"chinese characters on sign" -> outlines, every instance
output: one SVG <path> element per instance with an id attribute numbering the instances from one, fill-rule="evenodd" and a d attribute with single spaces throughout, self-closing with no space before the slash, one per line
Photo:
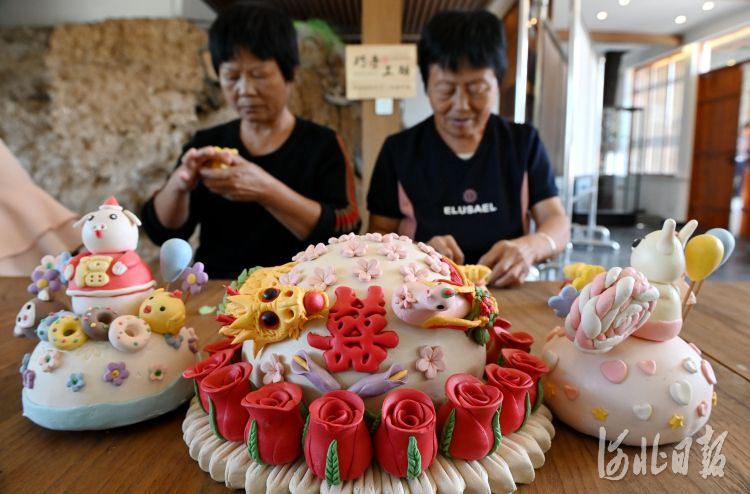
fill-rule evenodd
<path id="1" fill-rule="evenodd" d="M 410 44 L 398 45 L 346 45 L 346 95 L 348 99 L 405 98 L 410 98 L 416 96 L 416 82 L 417 68 L 416 45 Z"/>
<path id="2" fill-rule="evenodd" d="M 617 451 L 616 456 L 609 461 L 605 467 L 604 462 L 606 430 L 600 426 L 598 460 L 598 472 L 600 478 L 616 481 L 622 479 L 628 472 L 629 458 L 619 446 L 630 431 L 625 430 L 619 435 L 616 441 L 611 442 L 605 449 L 610 453 Z M 708 476 L 717 477 L 723 477 L 726 458 L 720 451 L 727 434 L 726 430 L 711 443 L 714 430 L 707 424 L 705 434 L 694 441 L 702 446 L 702 464 L 703 468 L 699 473 L 705 480 Z M 693 440 L 692 437 L 687 437 L 675 446 L 671 458 L 671 469 L 674 474 L 687 475 L 689 455 Z M 650 464 L 650 474 L 657 475 L 667 468 L 667 453 L 658 451 L 660 434 L 657 434 L 653 443 Z M 641 455 L 636 454 L 633 460 L 633 475 L 646 475 L 648 471 L 648 463 L 646 442 L 645 438 L 641 438 Z M 659 465 L 659 459 L 663 460 Z"/>

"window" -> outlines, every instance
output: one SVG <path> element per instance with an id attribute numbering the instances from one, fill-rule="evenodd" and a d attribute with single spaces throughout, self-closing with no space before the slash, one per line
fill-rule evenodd
<path id="1" fill-rule="evenodd" d="M 633 106 L 644 109 L 642 138 L 633 151 L 633 172 L 642 174 L 663 175 L 676 175 L 678 168 L 679 148 L 684 102 L 685 85 L 689 72 L 690 57 L 685 53 L 678 53 L 636 69 L 634 75 Z"/>

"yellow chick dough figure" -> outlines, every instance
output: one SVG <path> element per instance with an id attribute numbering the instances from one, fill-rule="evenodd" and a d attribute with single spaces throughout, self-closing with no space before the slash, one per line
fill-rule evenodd
<path id="1" fill-rule="evenodd" d="M 139 317 L 147 322 L 153 331 L 162 334 L 177 334 L 184 325 L 186 314 L 186 310 L 179 289 L 169 293 L 163 289 L 156 289 L 141 305 L 139 311 Z"/>

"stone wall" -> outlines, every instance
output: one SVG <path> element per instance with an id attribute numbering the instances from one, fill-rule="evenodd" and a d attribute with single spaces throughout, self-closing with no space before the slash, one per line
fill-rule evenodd
<path id="1" fill-rule="evenodd" d="M 207 32 L 186 20 L 114 20 L 94 24 L 64 25 L 51 28 L 0 28 L 0 136 L 42 187 L 72 210 L 83 213 L 95 208 L 108 195 L 115 194 L 122 204 L 135 210 L 159 187 L 177 159 L 183 145 L 195 130 L 234 118 L 234 113 L 225 106 L 216 83 L 205 75 L 201 60 L 207 44 Z M 343 101 L 343 48 L 304 31 L 300 43 L 302 62 L 290 106 L 295 113 L 335 129 L 342 135 L 352 155 L 357 154 L 360 140 L 360 106 Z"/>

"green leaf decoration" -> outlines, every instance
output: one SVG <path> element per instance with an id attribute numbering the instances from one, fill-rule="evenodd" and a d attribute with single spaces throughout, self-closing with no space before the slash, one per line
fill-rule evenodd
<path id="1" fill-rule="evenodd" d="M 456 414 L 456 409 L 454 408 L 450 413 L 441 433 L 440 444 L 440 450 L 443 455 L 448 458 L 451 458 L 449 451 L 454 431 Z"/>
<path id="2" fill-rule="evenodd" d="M 248 453 L 251 459 L 256 463 L 260 465 L 265 465 L 261 458 L 258 448 L 257 439 L 257 421 L 252 419 L 248 437 Z"/>
<path id="3" fill-rule="evenodd" d="M 200 397 L 197 380 L 193 378 L 193 383 L 194 393 L 197 400 L 201 409 L 204 413 L 208 413 L 207 412 Z"/>
<path id="4" fill-rule="evenodd" d="M 307 417 L 309 414 L 308 408 L 306 406 L 303 401 L 300 401 L 299 406 L 300 413 L 303 418 L 307 418 Z"/>
<path id="5" fill-rule="evenodd" d="M 215 406 L 212 399 L 210 397 L 208 398 L 209 404 L 209 421 L 210 427 L 215 436 L 221 440 L 226 441 L 226 440 L 221 434 L 216 423 L 216 413 Z"/>
<path id="6" fill-rule="evenodd" d="M 471 330 L 471 335 L 473 340 L 479 345 L 483 346 L 487 344 L 490 338 L 490 333 L 486 328 L 482 327 L 476 327 Z"/>
<path id="7" fill-rule="evenodd" d="M 500 417 L 501 413 L 502 405 L 493 416 L 492 425 L 494 440 L 493 446 L 486 456 L 491 455 L 497 450 L 501 443 L 502 439 L 500 424 Z"/>
<path id="8" fill-rule="evenodd" d="M 419 477 L 422 472 L 422 463 L 421 454 L 418 447 L 416 437 L 410 435 L 408 445 L 408 452 L 407 456 L 408 460 L 407 469 L 407 479 L 411 480 Z"/>
<path id="9" fill-rule="evenodd" d="M 341 483 L 340 471 L 339 468 L 339 461 L 337 449 L 337 441 L 334 439 L 329 445 L 326 457 L 325 472 L 325 480 L 330 485 L 337 485 Z"/>
<path id="10" fill-rule="evenodd" d="M 540 378 L 537 382 L 536 388 L 537 390 L 537 394 L 536 401 L 531 412 L 532 413 L 533 413 L 540 407 L 543 402 L 544 396 L 544 392 L 542 383 L 542 379 Z"/>
<path id="11" fill-rule="evenodd" d="M 505 362 L 502 352 L 500 352 L 500 353 L 497 360 L 497 365 L 501 367 L 503 367 Z"/>
<path id="12" fill-rule="evenodd" d="M 379 413 L 375 414 L 366 409 L 365 414 L 365 420 L 368 425 L 368 430 L 371 436 L 374 436 L 381 423 L 381 414 Z"/>
<path id="13" fill-rule="evenodd" d="M 527 391 L 525 398 L 525 416 L 523 422 L 519 428 L 519 430 L 523 428 L 528 420 L 529 417 L 531 413 L 530 397 L 530 393 Z"/>
<path id="14" fill-rule="evenodd" d="M 306 418 L 301 439 L 302 445 L 303 451 L 305 446 L 305 441 L 308 430 L 310 419 L 310 415 L 308 414 Z"/>
<path id="15" fill-rule="evenodd" d="M 230 283 L 230 287 L 235 289 L 239 289 L 245 282 L 250 275 L 254 272 L 261 268 L 261 266 L 256 266 L 249 269 L 244 269 L 240 274 L 238 278 Z M 229 301 L 228 296 L 225 292 L 222 301 L 219 305 L 218 310 L 218 314 L 225 314 L 225 306 Z"/>

